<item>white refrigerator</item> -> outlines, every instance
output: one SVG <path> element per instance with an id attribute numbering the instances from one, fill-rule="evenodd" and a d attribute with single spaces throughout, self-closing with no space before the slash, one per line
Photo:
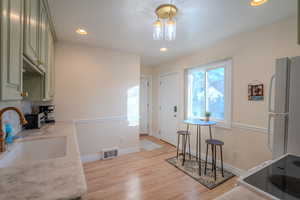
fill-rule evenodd
<path id="1" fill-rule="evenodd" d="M 269 108 L 268 131 L 268 145 L 271 151 L 272 151 L 273 159 L 275 159 L 287 153 L 290 153 L 296 155 L 300 155 L 300 57 L 296 57 L 292 58 L 283 58 L 276 60 L 275 74 L 271 77 L 269 96 Z"/>

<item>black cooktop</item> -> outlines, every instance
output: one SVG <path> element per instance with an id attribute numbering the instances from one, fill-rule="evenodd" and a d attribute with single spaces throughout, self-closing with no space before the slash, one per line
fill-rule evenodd
<path id="1" fill-rule="evenodd" d="M 300 200 L 300 157 L 295 156 L 291 155 L 288 155 L 268 166 L 264 168 L 244 179 L 245 182 L 279 199 L 286 200 Z"/>

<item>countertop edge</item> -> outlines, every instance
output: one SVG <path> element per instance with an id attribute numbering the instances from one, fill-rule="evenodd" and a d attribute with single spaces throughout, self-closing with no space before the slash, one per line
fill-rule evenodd
<path id="1" fill-rule="evenodd" d="M 80 158 L 80 154 L 76 128 L 74 122 L 58 122 L 51 125 L 47 125 L 39 130 L 27 130 L 22 132 L 30 135 L 19 140 L 16 144 L 28 141 L 53 138 L 65 136 L 67 137 L 66 150 L 66 156 L 52 159 L 27 162 L 22 163 L 0 168 L 0 199 L 22 200 L 25 199 L 39 200 L 68 199 L 72 199 L 84 196 L 87 192 L 87 185 L 82 163 Z M 34 135 L 38 132 L 43 134 Z M 31 136 L 30 133 L 34 133 Z"/>

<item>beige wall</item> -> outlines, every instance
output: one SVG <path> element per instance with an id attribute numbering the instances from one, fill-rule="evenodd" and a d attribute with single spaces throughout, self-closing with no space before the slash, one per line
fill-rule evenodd
<path id="1" fill-rule="evenodd" d="M 142 65 L 141 68 L 141 72 L 140 70 L 141 74 L 141 75 L 150 76 L 152 76 L 154 72 L 154 69 L 151 67 L 147 67 Z"/>
<path id="2" fill-rule="evenodd" d="M 180 103 L 181 111 L 181 120 L 183 119 L 184 87 L 184 69 L 191 67 L 216 61 L 226 58 L 233 58 L 232 106 L 232 114 L 233 128 L 227 129 L 217 128 L 215 131 L 215 136 L 225 141 L 225 162 L 235 167 L 242 169 L 248 169 L 272 157 L 267 147 L 267 134 L 264 132 L 267 125 L 267 109 L 269 82 L 271 76 L 274 72 L 275 60 L 277 58 L 289 56 L 300 56 L 300 47 L 297 43 L 297 23 L 296 16 L 295 16 L 264 27 L 252 32 L 243 33 L 219 42 L 213 45 L 192 54 L 163 65 L 155 67 L 154 71 L 153 100 L 154 108 L 153 113 L 153 130 L 156 135 L 159 129 L 158 116 L 158 84 L 159 74 L 176 71 L 180 73 L 180 77 L 181 87 L 180 85 L 181 99 Z M 257 102 L 249 102 L 247 99 L 247 84 L 257 80 L 263 82 L 265 86 L 265 100 Z"/>
<path id="3" fill-rule="evenodd" d="M 55 52 L 56 64 L 56 78 L 55 82 L 56 86 L 56 94 L 54 102 L 56 106 L 56 119 L 60 121 L 76 120 L 80 148 L 82 155 L 97 153 L 103 148 L 118 147 L 122 149 L 132 148 L 138 146 L 138 127 L 129 127 L 126 119 L 127 113 L 127 90 L 135 86 L 139 86 L 140 70 L 140 58 L 136 55 L 98 48 L 94 48 L 59 42 L 56 46 Z M 114 129 L 114 124 L 119 126 Z"/>

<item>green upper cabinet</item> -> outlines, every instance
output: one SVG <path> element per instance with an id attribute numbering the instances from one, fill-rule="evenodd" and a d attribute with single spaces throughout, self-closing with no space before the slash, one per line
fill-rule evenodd
<path id="1" fill-rule="evenodd" d="M 23 90 L 29 95 L 25 97 L 27 100 L 40 101 L 49 101 L 53 99 L 55 94 L 54 79 L 54 45 L 54 41 L 53 34 L 50 28 L 49 29 L 50 26 L 47 21 L 45 28 L 46 26 L 45 39 L 46 44 L 41 45 L 41 47 L 45 48 L 45 54 L 44 56 L 42 52 L 40 55 L 43 55 L 45 60 L 43 65 L 42 66 L 44 67 L 45 71 L 41 72 L 41 74 L 34 72 L 33 73 L 30 69 L 23 73 Z M 29 68 L 27 66 L 28 62 L 25 63 L 25 69 Z"/>
<path id="2" fill-rule="evenodd" d="M 0 88 L 1 92 L 0 97 L 2 101 L 9 100 L 18 100 L 22 99 L 21 95 L 22 89 L 22 76 L 23 56 L 22 58 L 23 46 L 23 0 L 1 0 L 0 3 L 1 14 L 0 23 L 0 35 L 1 39 L 0 46 L 0 68 L 1 72 L 0 81 L 1 85 Z"/>
<path id="3" fill-rule="evenodd" d="M 24 38 L 24 56 L 25 56 L 35 65 L 39 65 L 39 28 L 40 22 L 39 24 L 40 12 L 40 0 L 25 0 L 25 7 Z"/>
<path id="4" fill-rule="evenodd" d="M 53 99 L 54 95 L 54 40 L 55 36 L 52 24 L 50 20 L 47 0 L 0 0 L 0 35 L 1 39 L 0 44 L 0 101 L 12 101 L 25 99 L 38 101 L 49 100 Z"/>
<path id="5" fill-rule="evenodd" d="M 48 27 L 45 38 L 47 38 L 47 45 L 46 43 L 47 49 L 47 56 L 44 56 L 48 59 L 45 62 L 46 70 L 44 80 L 44 90 L 42 94 L 44 95 L 43 98 L 44 101 L 52 100 L 55 94 L 54 77 L 55 73 L 54 64 L 54 42 L 51 30 Z"/>
<path id="6" fill-rule="evenodd" d="M 54 41 L 52 33 L 50 29 L 48 29 L 48 60 L 47 64 L 48 64 L 46 76 L 46 99 L 53 99 L 55 94 L 55 75 L 54 58 Z"/>
<path id="7" fill-rule="evenodd" d="M 40 24 L 39 29 L 39 61 L 38 65 L 41 70 L 45 72 L 47 67 L 48 57 L 48 32 L 49 26 L 48 22 L 47 13 L 43 2 L 41 0 L 40 4 L 40 8 L 39 21 Z"/>

